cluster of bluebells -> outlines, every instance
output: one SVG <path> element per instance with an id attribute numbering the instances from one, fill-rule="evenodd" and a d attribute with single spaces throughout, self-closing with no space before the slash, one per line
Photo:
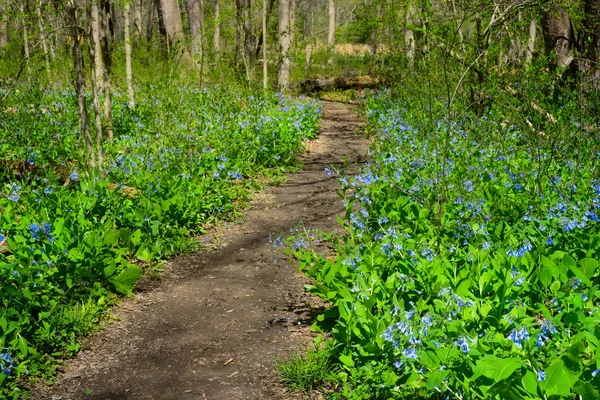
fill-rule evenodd
<path id="1" fill-rule="evenodd" d="M 54 242 L 55 239 L 53 234 L 51 233 L 52 229 L 52 225 L 49 223 L 40 223 L 42 224 L 34 223 L 30 223 L 28 228 L 31 238 L 36 241 L 42 240 L 46 240 L 50 243 Z"/>
<path id="2" fill-rule="evenodd" d="M 410 125 L 404 104 L 369 99 L 367 116 L 378 137 L 370 160 L 355 177 L 337 176 L 343 188 L 351 238 L 340 256 L 342 267 L 339 280 L 346 283 L 355 303 L 372 304 L 378 278 L 384 277 L 396 287 L 388 289 L 380 282 L 386 304 L 371 311 L 388 326 L 377 334 L 386 344 L 382 349 L 398 374 L 411 373 L 427 374 L 427 366 L 423 359 L 425 343 L 441 349 L 453 349 L 458 356 L 440 368 L 449 369 L 464 362 L 463 355 L 475 362 L 487 346 L 478 343 L 500 343 L 492 353 L 500 357 L 533 355 L 539 362 L 531 367 L 538 381 L 546 380 L 545 368 L 551 364 L 560 338 L 568 334 L 557 327 L 565 314 L 565 299 L 576 297 L 588 316 L 598 312 L 586 283 L 572 276 L 562 281 L 557 298 L 544 298 L 538 265 L 540 255 L 560 261 L 560 250 L 589 246 L 585 241 L 597 232 L 600 219 L 600 181 L 590 176 L 589 167 L 575 158 L 554 159 L 542 148 L 540 158 L 548 163 L 549 169 L 540 176 L 529 149 L 519 144 L 527 133 L 511 125 L 503 134 L 506 140 L 500 143 L 479 132 L 497 131 L 496 120 L 491 116 L 477 120 L 448 122 L 438 121 L 434 132 L 424 133 Z M 500 321 L 497 327 L 481 323 L 495 312 Z M 429 284 L 447 286 L 449 280 L 461 295 L 446 287 L 434 293 Z M 440 137 L 448 137 L 449 149 L 439 149 Z M 549 313 L 541 321 L 539 307 L 542 303 Z M 439 277 L 428 270 L 434 268 Z"/>
<path id="3" fill-rule="evenodd" d="M 5 348 L 1 353 L 0 351 L 0 369 L 4 375 L 10 375 L 14 367 L 14 363 L 17 361 L 16 357 L 11 356 L 8 349 Z"/>

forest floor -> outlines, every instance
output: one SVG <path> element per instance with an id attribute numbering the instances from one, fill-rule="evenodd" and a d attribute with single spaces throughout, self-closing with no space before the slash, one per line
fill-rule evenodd
<path id="1" fill-rule="evenodd" d="M 33 393 L 33 399 L 228 399 L 302 399 L 302 395 L 290 393 L 278 383 L 274 368 L 275 360 L 286 360 L 295 352 L 302 352 L 311 341 L 310 326 L 319 310 L 319 302 L 303 291 L 307 280 L 289 260 L 275 261 L 273 244 L 269 242 L 270 235 L 280 233 L 285 238 L 298 223 L 328 232 L 340 229 L 336 217 L 344 212 L 342 202 L 335 192 L 338 187 L 337 177 L 325 175 L 324 169 L 333 165 L 341 168 L 347 161 L 346 172 L 353 173 L 364 160 L 368 142 L 360 132 L 361 122 L 352 108 L 341 103 L 323 102 L 324 110 L 320 136 L 309 144 L 301 160 L 304 166 L 301 172 L 291 175 L 284 184 L 261 191 L 254 196 L 243 222 L 219 227 L 199 240 L 215 244 L 213 248 L 177 258 L 169 262 L 160 281 L 143 281 L 134 297 L 126 300 L 112 312 L 114 321 L 84 343 L 80 354 L 66 362 L 53 387 L 37 387 Z"/>

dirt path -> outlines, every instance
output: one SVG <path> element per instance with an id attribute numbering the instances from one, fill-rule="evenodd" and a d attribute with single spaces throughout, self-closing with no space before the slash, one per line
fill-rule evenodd
<path id="1" fill-rule="evenodd" d="M 170 274 L 155 289 L 138 293 L 115 312 L 119 320 L 88 341 L 78 357 L 68 362 L 60 382 L 51 391 L 39 388 L 33 397 L 39 399 L 286 399 L 296 398 L 274 382 L 273 364 L 275 359 L 284 359 L 307 344 L 311 313 L 311 300 L 303 291 L 304 279 L 293 266 L 273 261 L 273 248 L 268 238 L 271 232 L 287 232 L 298 223 L 328 231 L 337 229 L 336 216 L 344 210 L 336 194 L 337 180 L 323 173 L 326 167 L 348 160 L 351 171 L 357 163 L 363 162 L 367 144 L 363 137 L 353 134 L 361 126 L 355 114 L 348 106 L 337 103 L 324 102 L 324 116 L 320 138 L 311 143 L 303 159 L 305 168 L 281 186 L 268 189 L 256 195 L 247 214 L 245 222 L 225 228 L 218 236 L 223 240 L 222 247 L 210 253 L 201 253 L 173 260 Z"/>

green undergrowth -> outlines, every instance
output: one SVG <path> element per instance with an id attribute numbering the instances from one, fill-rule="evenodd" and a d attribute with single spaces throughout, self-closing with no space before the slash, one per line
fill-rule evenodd
<path id="1" fill-rule="evenodd" d="M 288 249 L 299 259 L 301 270 L 315 281 L 308 289 L 332 305 L 312 326 L 327 336 L 329 345 L 320 350 L 331 358 L 327 397 L 333 399 L 600 399 L 600 272 L 600 178 L 598 167 L 600 160 L 594 100 L 542 76 L 528 76 L 524 73 L 487 90 L 494 96 L 479 115 L 457 101 L 449 108 L 446 95 L 419 80 L 396 90 L 371 93 L 362 100 L 373 141 L 367 165 L 355 176 L 339 175 L 340 194 L 347 209 L 343 221 L 346 234 L 333 241 L 336 257 L 322 256 L 310 247 L 311 238 L 299 233 L 289 240 Z"/>
<path id="2" fill-rule="evenodd" d="M 206 225 L 219 220 L 236 220 L 252 192 L 264 181 L 277 181 L 282 173 L 296 167 L 296 157 L 303 149 L 303 142 L 316 136 L 321 113 L 318 103 L 308 99 L 294 99 L 277 94 L 261 95 L 232 85 L 200 88 L 184 84 L 161 85 L 157 83 L 138 86 L 135 110 L 128 109 L 124 93 L 115 93 L 113 98 L 114 142 L 104 142 L 105 172 L 90 171 L 85 167 L 84 143 L 78 132 L 78 118 L 74 94 L 69 90 L 13 92 L 0 113 L 0 236 L 0 393 L 6 397 L 19 397 L 32 377 L 51 378 L 56 359 L 73 354 L 79 350 L 78 339 L 95 330 L 105 311 L 120 296 L 131 294 L 139 277 L 147 270 L 156 272 L 165 258 L 189 249 L 193 237 L 203 233 Z"/>

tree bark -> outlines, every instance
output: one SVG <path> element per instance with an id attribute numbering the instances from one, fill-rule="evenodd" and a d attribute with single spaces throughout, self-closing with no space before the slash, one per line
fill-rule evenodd
<path id="1" fill-rule="evenodd" d="M 42 0 L 38 0 L 36 7 L 36 11 L 38 22 L 38 26 L 39 34 L 43 52 L 44 53 L 45 65 L 47 75 L 49 82 L 51 78 L 50 73 L 50 63 L 49 52 L 47 43 L 47 39 L 45 36 L 44 23 L 41 10 L 42 6 Z"/>
<path id="2" fill-rule="evenodd" d="M 280 63 L 278 78 L 278 86 L 281 91 L 286 91 L 289 89 L 290 67 L 290 44 L 289 27 L 290 23 L 289 18 L 289 10 L 290 12 L 289 0 L 279 0 L 278 19 L 278 29 L 280 49 L 281 65 Z"/>
<path id="3" fill-rule="evenodd" d="M 142 0 L 133 0 L 134 4 L 134 29 L 133 33 L 134 39 L 134 43 L 138 43 L 142 35 Z"/>
<path id="4" fill-rule="evenodd" d="M 85 141 L 88 159 L 88 165 L 93 168 L 97 167 L 93 141 L 90 134 L 89 123 L 89 117 L 86 104 L 85 87 L 85 76 L 83 70 L 83 56 L 81 49 L 80 41 L 83 35 L 78 27 L 77 14 L 77 9 L 74 0 L 70 0 L 67 6 L 67 13 L 70 25 L 69 32 L 70 30 L 72 45 L 72 53 L 74 69 L 74 76 L 75 90 L 78 104 L 79 124 L 80 135 L 83 135 Z"/>
<path id="5" fill-rule="evenodd" d="M 100 28 L 100 38 L 102 59 L 103 69 L 102 74 L 104 93 L 104 122 L 106 129 L 106 140 L 112 142 L 114 137 L 112 118 L 112 92 L 110 76 L 110 72 L 112 65 L 112 52 L 113 48 L 111 43 L 109 40 L 109 30 L 111 25 L 110 6 L 109 0 L 101 0 L 100 6 L 100 19 L 101 23 Z"/>
<path id="6" fill-rule="evenodd" d="M 415 52 L 415 37 L 414 32 L 412 28 L 415 11 L 414 7 L 410 1 L 405 14 L 405 23 L 406 25 L 404 35 L 405 46 L 406 56 L 408 60 L 409 66 L 411 69 L 414 68 Z"/>
<path id="7" fill-rule="evenodd" d="M 329 0 L 328 5 L 328 37 L 327 41 L 328 47 L 332 48 L 335 43 L 335 35 L 336 19 L 335 4 L 334 0 Z"/>
<path id="8" fill-rule="evenodd" d="M 220 59 L 219 58 L 220 52 L 220 23 L 221 25 L 220 16 L 220 0 L 215 0 L 214 7 L 214 22 L 213 45 L 213 50 L 216 60 Z"/>
<path id="9" fill-rule="evenodd" d="M 290 2 L 290 42 L 291 46 L 293 45 L 294 41 L 295 33 L 296 13 L 296 0 L 289 0 Z"/>
<path id="10" fill-rule="evenodd" d="M 267 56 L 267 0 L 262 0 L 262 45 L 263 67 L 263 88 L 266 92 L 268 85 L 268 66 L 267 61 L 268 63 Z"/>
<path id="11" fill-rule="evenodd" d="M 9 34 L 8 17 L 6 11 L 7 11 L 7 7 L 3 5 L 0 5 L 0 48 L 5 47 L 9 42 Z"/>
<path id="12" fill-rule="evenodd" d="M 198 58 L 202 58 L 202 45 L 204 33 L 204 5 L 203 0 L 186 0 L 186 5 L 188 21 L 190 29 L 191 45 L 191 50 L 193 55 Z"/>
<path id="13" fill-rule="evenodd" d="M 102 140 L 103 136 L 102 122 L 102 118 L 99 99 L 101 88 L 100 80 L 103 74 L 103 65 L 101 56 L 100 31 L 100 18 L 97 0 L 92 0 L 90 17 L 91 27 L 91 35 L 92 43 L 88 47 L 90 55 L 90 60 L 94 60 L 90 64 L 91 75 L 92 97 L 93 101 L 92 104 L 95 118 L 96 140 L 96 148 L 97 166 L 99 170 L 102 170 L 103 162 Z"/>
<path id="14" fill-rule="evenodd" d="M 180 63 L 190 67 L 193 65 L 192 60 L 186 45 L 185 36 L 182 25 L 181 17 L 177 0 L 159 0 L 163 20 L 166 33 L 167 41 L 169 47 L 169 51 L 175 51 L 178 59 Z"/>
<path id="15" fill-rule="evenodd" d="M 130 110 L 135 108 L 134 93 L 132 79 L 132 68 L 131 45 L 131 41 L 129 27 L 129 23 L 130 5 L 128 1 L 125 1 L 124 16 L 125 20 L 124 35 L 125 44 L 124 45 L 125 49 L 126 67 L 126 76 L 128 95 L 128 102 Z"/>
<path id="16" fill-rule="evenodd" d="M 373 74 L 377 52 L 378 42 L 378 28 L 382 21 L 383 15 L 383 7 L 381 3 L 377 7 L 377 19 L 375 24 L 373 27 L 371 34 L 371 58 L 369 68 L 369 75 Z"/>
<path id="17" fill-rule="evenodd" d="M 542 23 L 544 34 L 544 41 L 547 53 L 555 52 L 556 56 L 556 61 L 555 66 L 566 68 L 570 66 L 574 58 L 573 54 L 574 40 L 574 32 L 571 18 L 567 12 L 561 8 L 554 8 L 543 14 Z"/>
<path id="18" fill-rule="evenodd" d="M 535 49 L 535 45 L 537 34 L 537 21 L 535 18 L 531 20 L 529 30 L 529 39 L 527 44 L 525 60 L 525 64 L 529 66 L 532 62 Z"/>

